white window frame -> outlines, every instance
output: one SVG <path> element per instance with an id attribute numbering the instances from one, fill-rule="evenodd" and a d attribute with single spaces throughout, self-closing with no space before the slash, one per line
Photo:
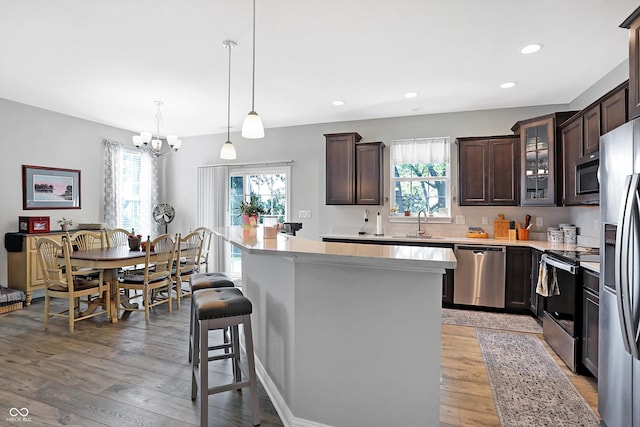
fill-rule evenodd
<path id="1" fill-rule="evenodd" d="M 451 141 L 450 137 L 438 137 L 436 138 L 423 138 L 394 140 L 390 142 L 390 147 L 389 151 L 390 155 L 389 170 L 390 210 L 395 204 L 395 190 L 397 182 L 422 181 L 446 181 L 446 192 L 445 196 L 447 201 L 448 211 L 446 215 L 438 215 L 430 216 L 428 220 L 431 223 L 452 223 L 452 180 L 451 145 Z M 434 161 L 434 163 L 448 163 L 447 176 L 429 177 L 397 178 L 394 175 L 394 167 L 395 163 L 393 144 L 428 144 L 435 141 L 440 142 L 444 141 L 447 147 L 444 156 L 444 161 L 440 162 Z M 402 212 L 398 212 L 388 217 L 389 222 L 408 222 L 415 223 L 417 216 L 417 212 L 412 212 L 410 216 L 404 216 Z M 416 163 L 426 163 L 426 161 L 422 162 L 416 161 Z"/>

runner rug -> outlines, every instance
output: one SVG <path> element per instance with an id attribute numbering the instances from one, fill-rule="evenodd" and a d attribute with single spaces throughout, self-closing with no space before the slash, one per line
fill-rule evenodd
<path id="1" fill-rule="evenodd" d="M 523 315 L 500 313 L 442 308 L 442 323 L 456 325 L 477 327 L 510 331 L 536 333 L 542 333 L 542 328 L 530 315 Z"/>
<path id="2" fill-rule="evenodd" d="M 477 334 L 487 370 L 499 418 L 502 426 L 560 426 L 564 427 L 575 426 L 596 427 L 600 426 L 599 420 L 575 387 L 557 365 L 536 336 L 483 329 L 477 329 Z"/>

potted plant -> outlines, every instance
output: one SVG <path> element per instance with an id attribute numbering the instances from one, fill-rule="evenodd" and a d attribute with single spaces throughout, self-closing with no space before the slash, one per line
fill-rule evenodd
<path id="1" fill-rule="evenodd" d="M 267 214 L 268 210 L 264 208 L 260 205 L 260 201 L 257 195 L 251 195 L 249 201 L 242 201 L 239 206 L 238 209 L 243 218 L 243 225 L 257 226 L 258 221 L 258 215 L 263 214 Z"/>
<path id="2" fill-rule="evenodd" d="M 56 222 L 60 225 L 62 231 L 67 231 L 69 230 L 71 225 L 72 225 L 72 221 L 71 219 L 67 219 L 63 217 L 61 219 Z"/>

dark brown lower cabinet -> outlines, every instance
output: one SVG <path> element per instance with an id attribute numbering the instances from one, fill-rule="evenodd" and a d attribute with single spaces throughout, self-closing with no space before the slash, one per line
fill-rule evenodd
<path id="1" fill-rule="evenodd" d="M 533 316 L 541 321 L 542 321 L 543 312 L 545 308 L 544 305 L 544 297 L 538 294 L 536 291 L 539 273 L 539 265 L 541 257 L 543 253 L 537 249 L 532 249 L 531 254 L 531 276 L 530 287 L 531 285 L 530 294 L 530 310 Z"/>
<path id="2" fill-rule="evenodd" d="M 598 274 L 587 270 L 583 270 L 583 313 L 582 335 L 581 339 L 582 343 L 582 363 L 586 369 L 590 372 L 597 378 L 598 376 L 598 357 L 599 335 L 599 313 Z"/>
<path id="3" fill-rule="evenodd" d="M 517 311 L 528 312 L 530 309 L 531 287 L 531 276 L 532 266 L 531 249 L 523 247 L 507 247 L 506 254 L 505 310 L 510 311 Z"/>

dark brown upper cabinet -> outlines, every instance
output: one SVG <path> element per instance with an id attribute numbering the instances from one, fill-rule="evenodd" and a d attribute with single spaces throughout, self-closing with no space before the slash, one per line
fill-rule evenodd
<path id="1" fill-rule="evenodd" d="M 628 116 L 629 120 L 633 119 L 640 116 L 640 27 L 640 7 L 638 7 L 619 27 L 629 29 L 629 84 L 628 107 Z"/>
<path id="2" fill-rule="evenodd" d="M 360 142 L 362 137 L 356 132 L 348 133 L 325 134 L 326 142 L 326 205 L 380 205 L 383 201 L 382 191 L 383 187 L 383 152 L 384 144 L 380 142 Z"/>
<path id="3" fill-rule="evenodd" d="M 560 184 L 562 179 L 559 125 L 577 112 L 574 111 L 560 112 L 517 122 L 512 128 L 515 133 L 520 135 L 521 166 L 520 187 L 520 205 L 525 206 L 555 206 L 559 203 Z"/>
<path id="4" fill-rule="evenodd" d="M 629 82 L 627 81 L 615 88 L 603 97 L 600 103 L 601 113 L 601 131 L 603 135 L 628 121 L 628 88 Z"/>
<path id="5" fill-rule="evenodd" d="M 576 178 L 578 165 L 588 163 L 590 158 L 597 158 L 599 150 L 599 140 L 600 136 L 619 126 L 627 121 L 627 103 L 628 83 L 624 82 L 561 124 L 562 174 L 563 178 L 562 189 L 562 202 L 564 206 L 590 204 L 599 204 L 599 192 L 588 192 L 579 194 Z"/>
<path id="6" fill-rule="evenodd" d="M 463 206 L 478 205 L 488 205 L 511 206 L 518 204 L 518 193 L 519 137 L 512 135 L 503 136 L 457 138 L 459 165 L 458 169 L 459 181 L 459 205 Z"/>

